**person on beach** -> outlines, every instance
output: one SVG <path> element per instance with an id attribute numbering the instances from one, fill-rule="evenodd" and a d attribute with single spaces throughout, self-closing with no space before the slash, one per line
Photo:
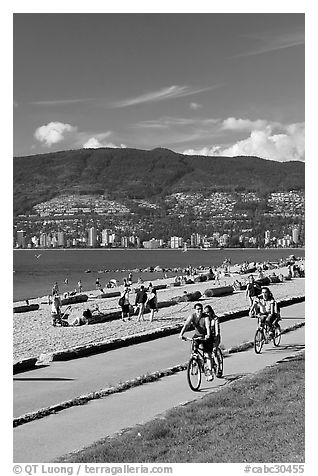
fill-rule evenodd
<path id="1" fill-rule="evenodd" d="M 186 330 L 192 326 L 194 327 L 195 331 L 193 338 L 197 340 L 194 341 L 194 347 L 196 350 L 199 346 L 208 356 L 207 361 L 208 370 L 207 381 L 213 381 L 212 363 L 213 339 L 211 338 L 211 334 L 210 317 L 206 314 L 203 313 L 203 307 L 201 303 L 196 303 L 194 306 L 194 310 L 186 320 L 180 333 L 178 338 L 182 339 Z"/>
<path id="2" fill-rule="evenodd" d="M 97 276 L 95 283 L 96 288 L 97 290 L 101 288 L 101 286 L 99 278 Z"/>
<path id="3" fill-rule="evenodd" d="M 125 317 L 127 317 L 129 321 L 130 317 L 130 303 L 129 298 L 130 288 L 127 286 L 121 294 L 119 301 L 119 304 L 121 308 L 122 317 L 122 321 L 125 322 Z"/>
<path id="4" fill-rule="evenodd" d="M 131 286 L 133 283 L 133 276 L 131 272 L 130 272 L 128 276 L 128 286 Z"/>
<path id="5" fill-rule="evenodd" d="M 61 323 L 61 306 L 62 306 L 60 297 L 59 296 L 57 293 L 54 293 L 52 302 L 51 309 L 52 325 L 56 327 L 57 323 Z"/>
<path id="6" fill-rule="evenodd" d="M 72 326 L 80 326 L 89 324 L 93 317 L 94 313 L 96 314 L 100 314 L 99 308 L 97 304 L 95 308 L 92 312 L 88 307 L 85 311 L 84 309 L 82 316 L 79 316 L 74 319 L 69 325 Z"/>
<path id="7" fill-rule="evenodd" d="M 55 282 L 52 288 L 52 294 L 54 297 L 54 294 L 59 294 L 59 287 L 57 282 Z"/>
<path id="8" fill-rule="evenodd" d="M 139 322 L 142 320 L 144 320 L 144 316 L 145 304 L 147 300 L 147 294 L 143 285 L 142 285 L 136 295 L 135 301 L 135 305 L 138 310 L 138 315 L 136 321 Z"/>
<path id="9" fill-rule="evenodd" d="M 68 286 L 68 278 L 65 278 L 64 282 L 66 286 L 67 284 Z"/>
<path id="10" fill-rule="evenodd" d="M 152 322 L 154 318 L 154 315 L 155 309 L 158 313 L 157 295 L 156 291 L 153 287 L 151 283 L 148 288 L 147 300 L 145 305 L 150 309 L 150 322 Z"/>
<path id="11" fill-rule="evenodd" d="M 261 326 L 265 326 L 265 322 L 269 327 L 270 331 L 269 332 L 271 336 L 273 333 L 273 326 L 274 322 L 279 320 L 279 315 L 277 303 L 268 287 L 262 287 L 261 296 L 255 298 L 252 306 L 249 312 L 250 317 L 259 317 L 261 321 Z"/>
<path id="12" fill-rule="evenodd" d="M 80 279 L 78 282 L 78 292 L 81 293 L 82 293 L 82 283 Z"/>

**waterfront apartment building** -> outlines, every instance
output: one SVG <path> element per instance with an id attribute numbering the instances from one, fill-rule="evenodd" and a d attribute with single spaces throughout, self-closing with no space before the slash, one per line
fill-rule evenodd
<path id="1" fill-rule="evenodd" d="M 40 233 L 40 247 L 43 248 L 47 247 L 47 234 L 45 233 Z"/>
<path id="2" fill-rule="evenodd" d="M 57 236 L 57 246 L 62 247 L 66 246 L 65 245 L 65 239 L 64 232 L 62 231 L 58 231 Z"/>
<path id="3" fill-rule="evenodd" d="M 91 247 L 95 247 L 97 242 L 97 233 L 95 227 L 91 227 L 88 231 L 88 246 Z"/>
<path id="4" fill-rule="evenodd" d="M 268 230 L 266 232 L 265 230 L 264 242 L 265 247 L 266 245 L 270 244 L 271 234 L 269 230 Z"/>
<path id="5" fill-rule="evenodd" d="M 174 236 L 170 238 L 170 246 L 172 249 L 181 248 L 183 245 L 183 239 L 182 237 Z"/>
<path id="6" fill-rule="evenodd" d="M 147 241 L 143 241 L 142 243 L 144 248 L 147 249 L 156 249 L 160 248 L 162 240 L 158 240 L 154 238 L 150 239 L 152 240 Z"/>
<path id="7" fill-rule="evenodd" d="M 203 238 L 200 234 L 196 233 L 192 233 L 190 237 L 190 246 L 192 247 L 196 247 L 201 246 L 203 242 Z"/>
<path id="8" fill-rule="evenodd" d="M 299 242 L 299 227 L 297 226 L 295 226 L 292 231 L 292 240 L 294 244 L 298 244 Z"/>
<path id="9" fill-rule="evenodd" d="M 21 230 L 17 231 L 17 247 L 21 248 L 25 248 L 26 246 L 26 234 L 24 230 Z"/>

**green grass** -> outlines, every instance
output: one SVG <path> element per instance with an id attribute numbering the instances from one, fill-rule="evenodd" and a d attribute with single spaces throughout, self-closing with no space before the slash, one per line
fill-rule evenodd
<path id="1" fill-rule="evenodd" d="M 268 368 L 254 376 L 235 382 L 222 390 L 185 406 L 174 409 L 165 414 L 165 418 L 158 418 L 144 425 L 140 425 L 114 437 L 108 437 L 81 451 L 61 458 L 58 462 L 129 462 L 133 463 L 166 462 L 174 463 L 185 462 L 199 463 L 288 462 L 295 463 L 304 462 L 305 443 L 304 426 L 305 416 L 304 412 L 305 402 L 305 379 L 304 375 L 305 359 L 303 354 L 288 360 L 284 361 L 275 366 Z"/>

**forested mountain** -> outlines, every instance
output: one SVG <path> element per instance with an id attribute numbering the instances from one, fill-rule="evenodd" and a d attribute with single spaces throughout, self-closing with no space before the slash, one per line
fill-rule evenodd
<path id="1" fill-rule="evenodd" d="M 109 194 L 115 199 L 138 198 L 157 198 L 179 191 L 255 191 L 263 193 L 280 190 L 281 191 L 304 189 L 305 173 L 304 163 L 296 161 L 284 162 L 277 162 L 249 156 L 227 157 L 186 156 L 167 149 L 148 150 L 101 148 L 64 151 L 14 158 L 13 174 L 14 180 L 14 214 L 30 211 L 35 204 L 45 201 L 63 193 L 96 194 Z"/>

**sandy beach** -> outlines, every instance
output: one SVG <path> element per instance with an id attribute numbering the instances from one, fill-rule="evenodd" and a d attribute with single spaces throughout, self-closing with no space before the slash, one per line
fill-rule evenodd
<path id="1" fill-rule="evenodd" d="M 121 338 L 138 333 L 146 332 L 150 329 L 154 329 L 183 322 L 195 304 L 191 302 L 183 302 L 173 306 L 159 309 L 153 322 L 149 322 L 149 314 L 145 314 L 145 322 L 136 322 L 136 316 L 132 316 L 131 320 L 125 322 L 117 320 L 78 327 L 53 327 L 51 323 L 51 311 L 46 298 L 39 298 L 31 301 L 40 305 L 39 310 L 25 313 L 13 314 L 13 362 L 32 357 L 37 357 L 42 353 L 47 353 L 61 351 L 77 346 L 104 341 L 108 339 Z M 235 291 L 233 294 L 221 297 L 201 298 L 204 304 L 211 304 L 217 314 L 232 312 L 248 308 L 248 302 L 245 296 L 245 291 Z M 93 309 L 96 303 L 102 312 L 107 312 L 119 310 L 118 297 L 104 299 L 98 298 L 98 291 L 94 290 L 86 293 L 90 297 L 87 302 L 73 305 L 69 321 L 82 314 L 84 310 L 88 308 Z M 276 300 L 280 300 L 295 296 L 303 296 L 305 292 L 305 278 L 293 278 L 292 281 L 269 285 Z M 174 297 L 183 295 L 184 291 L 191 292 L 199 291 L 203 294 L 206 289 L 219 286 L 213 281 L 209 281 L 169 288 L 157 291 L 158 301 L 167 301 Z M 236 278 L 244 283 L 248 275 L 238 275 L 232 269 L 231 276 L 220 277 L 220 285 L 232 284 Z M 172 284 L 173 278 L 153 280 L 152 284 Z M 287 268 L 274 269 L 276 274 L 287 275 Z M 130 302 L 134 304 L 135 294 L 133 290 L 130 297 Z M 265 271 L 263 275 L 268 276 L 273 271 Z M 122 290 L 122 286 L 112 290 Z M 22 305 L 26 303 L 22 302 L 14 305 Z M 138 286 L 133 284 L 132 289 Z M 145 281 L 146 286 L 150 283 Z"/>

